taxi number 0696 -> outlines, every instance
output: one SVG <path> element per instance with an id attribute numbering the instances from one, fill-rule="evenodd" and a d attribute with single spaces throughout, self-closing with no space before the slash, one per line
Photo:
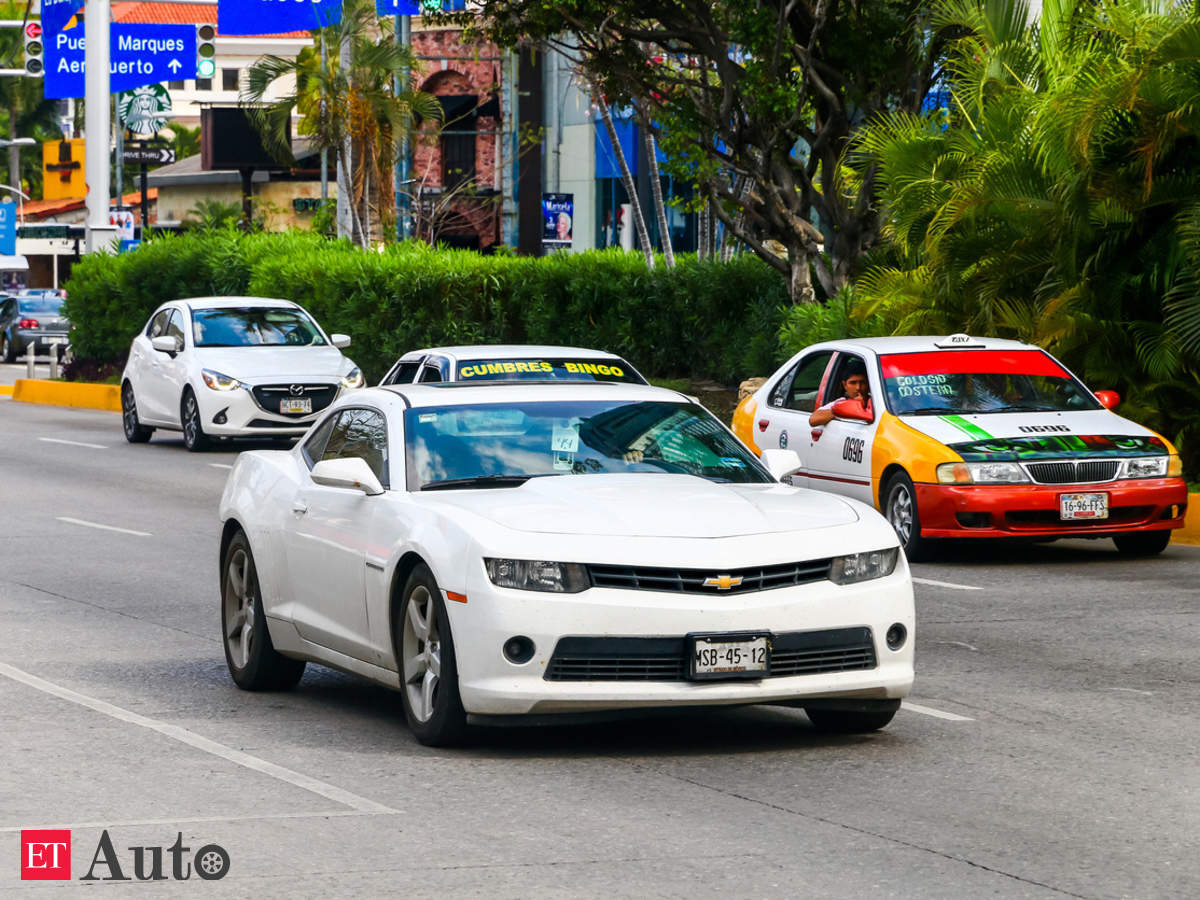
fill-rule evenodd
<path id="1" fill-rule="evenodd" d="M 864 439 L 858 438 L 846 438 L 843 447 L 843 460 L 849 461 L 855 463 L 861 463 L 863 459 L 864 443 Z"/>

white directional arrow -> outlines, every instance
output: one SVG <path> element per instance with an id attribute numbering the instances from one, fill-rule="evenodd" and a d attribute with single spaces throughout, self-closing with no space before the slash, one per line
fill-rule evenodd
<path id="1" fill-rule="evenodd" d="M 168 68 L 171 69 L 172 73 L 176 73 L 182 68 L 182 64 L 176 59 L 172 59 L 168 64 Z"/>

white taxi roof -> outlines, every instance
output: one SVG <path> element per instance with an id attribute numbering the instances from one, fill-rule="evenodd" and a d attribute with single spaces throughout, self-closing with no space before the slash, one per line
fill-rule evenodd
<path id="1" fill-rule="evenodd" d="M 864 352 L 870 354 L 912 353 L 917 352 L 955 352 L 959 350 L 984 349 L 1041 349 L 1035 346 L 1014 340 L 971 336 L 969 341 L 957 346 L 948 345 L 949 336 L 904 336 L 845 339 L 827 342 L 805 349 L 825 348 Z"/>
<path id="2" fill-rule="evenodd" d="M 494 381 L 477 383 L 459 382 L 390 385 L 354 392 L 351 396 L 361 402 L 380 392 L 402 397 L 414 408 L 457 405 L 535 401 L 569 401 L 576 400 L 693 402 L 685 395 L 672 390 L 652 386 L 600 381 L 528 382 Z"/>
<path id="3" fill-rule="evenodd" d="M 547 345 L 464 345 L 462 346 L 435 347 L 409 351 L 402 356 L 400 360 L 407 360 L 431 354 L 437 354 L 460 360 L 480 360 L 523 359 L 533 357 L 551 357 L 568 356 L 577 358 L 598 359 L 619 358 L 614 354 L 607 351 L 575 347 Z"/>
<path id="4" fill-rule="evenodd" d="M 268 307 L 286 307 L 299 308 L 297 304 L 290 300 L 256 297 L 243 297 L 224 296 L 220 297 L 204 297 L 182 298 L 177 302 L 193 307 L 220 309 L 225 308 Z"/>

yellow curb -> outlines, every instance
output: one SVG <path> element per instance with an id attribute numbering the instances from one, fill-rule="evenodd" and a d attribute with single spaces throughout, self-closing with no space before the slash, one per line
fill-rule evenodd
<path id="1" fill-rule="evenodd" d="M 11 396 L 14 390 L 14 386 L 10 385 L 0 385 L 0 395 L 4 395 Z"/>
<path id="2" fill-rule="evenodd" d="M 1178 543 L 1200 545 L 1200 493 L 1189 493 L 1188 508 L 1183 528 L 1173 531 L 1172 540 Z"/>
<path id="3" fill-rule="evenodd" d="M 77 382 L 66 382 L 30 379 L 17 379 L 11 396 L 14 401 L 121 412 L 120 386 Z"/>

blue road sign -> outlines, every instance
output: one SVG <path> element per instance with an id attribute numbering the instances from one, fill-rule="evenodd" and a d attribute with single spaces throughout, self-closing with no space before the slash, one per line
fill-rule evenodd
<path id="1" fill-rule="evenodd" d="M 148 84 L 196 78 L 196 47 L 195 28 L 191 25 L 163 25 L 114 23 L 110 27 L 110 93 L 117 93 Z M 45 39 L 45 62 L 44 93 L 48 99 L 77 98 L 85 96 L 85 52 L 84 27 L 79 25 L 64 31 L 47 32 Z"/>
<path id="2" fill-rule="evenodd" d="M 76 13 L 83 9 L 86 0 L 41 0 L 41 11 L 42 25 L 47 32 L 54 31 L 61 31 L 64 27 Z"/>
<path id="3" fill-rule="evenodd" d="M 10 202 L 0 202 L 0 255 L 11 256 L 16 255 L 17 220 L 18 216 L 18 203 Z"/>
<path id="4" fill-rule="evenodd" d="M 305 0 L 286 2 L 278 0 L 218 0 L 218 33 L 225 36 L 246 35 L 279 34 L 302 30 L 313 30 L 340 23 L 343 0 Z"/>

